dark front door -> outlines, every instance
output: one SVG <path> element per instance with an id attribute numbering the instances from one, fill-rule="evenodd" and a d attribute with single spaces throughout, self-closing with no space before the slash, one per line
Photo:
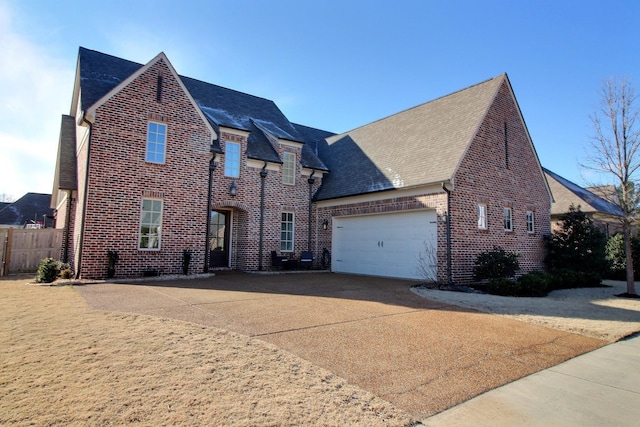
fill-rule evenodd
<path id="1" fill-rule="evenodd" d="M 229 250 L 230 212 L 226 211 L 212 211 L 210 219 L 210 229 L 211 233 L 210 244 L 210 267 L 229 267 Z"/>

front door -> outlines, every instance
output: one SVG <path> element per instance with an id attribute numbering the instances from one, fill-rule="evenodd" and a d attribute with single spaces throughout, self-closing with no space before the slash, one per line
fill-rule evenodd
<path id="1" fill-rule="evenodd" d="M 210 243 L 210 267 L 229 267 L 229 255 L 230 221 L 231 215 L 229 211 L 212 211 L 210 221 L 210 230 L 211 234 Z"/>

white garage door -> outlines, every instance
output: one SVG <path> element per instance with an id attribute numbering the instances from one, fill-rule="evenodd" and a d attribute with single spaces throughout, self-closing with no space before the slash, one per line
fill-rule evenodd
<path id="1" fill-rule="evenodd" d="M 332 270 L 336 272 L 416 279 L 424 279 L 419 271 L 420 255 L 425 253 L 425 245 L 435 249 L 437 234 L 436 211 L 410 211 L 375 215 L 340 217 L 334 217 L 332 223 Z M 430 267 L 435 271 L 435 266 Z"/>

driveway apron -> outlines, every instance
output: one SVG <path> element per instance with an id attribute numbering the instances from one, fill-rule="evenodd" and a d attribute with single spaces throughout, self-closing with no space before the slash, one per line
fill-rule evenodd
<path id="1" fill-rule="evenodd" d="M 467 400 L 481 393 L 605 345 L 604 341 L 568 333 L 424 299 L 408 291 L 413 282 L 386 278 L 321 273 L 264 275 L 224 272 L 207 279 L 144 282 L 132 284 L 105 283 L 76 287 L 92 308 L 160 316 L 230 330 L 272 343 L 334 373 L 419 417 L 426 417 Z"/>

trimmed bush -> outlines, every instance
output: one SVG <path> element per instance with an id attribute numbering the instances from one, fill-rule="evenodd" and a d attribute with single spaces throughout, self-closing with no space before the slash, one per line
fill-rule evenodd
<path id="1" fill-rule="evenodd" d="M 519 254 L 515 252 L 506 252 L 503 248 L 495 246 L 492 250 L 485 251 L 478 254 L 473 271 L 473 276 L 474 280 L 479 281 L 489 279 L 506 278 L 510 278 L 514 277 L 516 272 L 520 269 L 518 260 Z"/>
<path id="2" fill-rule="evenodd" d="M 550 274 L 540 272 L 532 272 L 526 274 L 515 280 L 504 278 L 495 278 L 489 279 L 488 283 L 485 289 L 489 294 L 504 296 L 529 297 L 543 297 L 548 293 L 551 280 Z"/>
<path id="3" fill-rule="evenodd" d="M 581 272 L 568 269 L 559 269 L 553 271 L 550 276 L 550 282 L 549 284 L 550 290 L 569 289 L 575 288 L 596 287 L 601 286 L 601 277 L 599 274 L 591 272 Z"/>
<path id="4" fill-rule="evenodd" d="M 36 278 L 36 283 L 50 283 L 56 280 L 56 279 L 60 273 L 60 263 L 52 258 L 48 257 L 41 260 L 38 267 Z"/>

